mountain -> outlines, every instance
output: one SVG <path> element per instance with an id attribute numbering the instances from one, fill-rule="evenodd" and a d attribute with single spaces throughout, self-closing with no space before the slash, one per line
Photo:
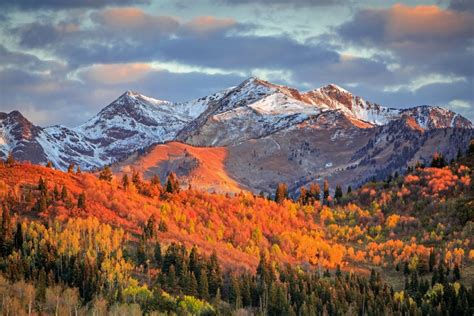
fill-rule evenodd
<path id="1" fill-rule="evenodd" d="M 278 182 L 287 182 L 292 190 L 313 181 L 328 178 L 332 186 L 337 183 L 357 185 L 373 177 L 381 178 L 395 171 L 400 171 L 417 161 L 428 162 L 436 151 L 452 159 L 460 148 L 464 148 L 474 135 L 472 123 L 458 114 L 439 107 L 421 106 L 405 109 L 393 109 L 369 102 L 333 84 L 305 92 L 251 77 L 239 85 L 193 101 L 176 103 L 154 99 L 131 91 L 126 92 L 85 123 L 75 128 L 62 126 L 36 127 L 18 112 L 0 114 L 0 154 L 5 155 L 11 150 L 17 159 L 41 163 L 52 162 L 56 167 L 64 169 L 71 163 L 89 170 L 113 163 L 115 172 L 128 172 L 132 169 L 139 170 L 148 177 L 157 172 L 162 177 L 175 170 L 189 184 L 217 191 L 237 191 L 243 189 L 272 192 Z M 214 169 L 217 175 L 210 176 Z"/>

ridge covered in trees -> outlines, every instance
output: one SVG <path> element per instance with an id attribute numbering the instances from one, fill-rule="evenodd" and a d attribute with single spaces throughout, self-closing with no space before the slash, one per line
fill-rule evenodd
<path id="1" fill-rule="evenodd" d="M 415 165 L 402 175 L 395 174 L 380 182 L 371 182 L 357 189 L 337 187 L 331 195 L 328 182 L 314 183 L 304 188 L 296 201 L 289 199 L 286 184 L 278 185 L 274 200 L 244 192 L 236 195 L 213 194 L 180 187 L 178 178 L 172 173 L 163 183 L 156 177 L 146 182 L 136 171 L 117 179 L 107 167 L 96 175 L 75 170 L 73 165 L 67 173 L 45 167 L 15 162 L 12 157 L 0 166 L 0 196 L 1 214 L 0 237 L 0 290 L 3 296 L 1 311 L 6 314 L 83 314 L 88 313 L 117 315 L 166 312 L 180 314 L 213 314 L 250 313 L 264 315 L 337 315 L 341 314 L 378 315 L 392 314 L 399 315 L 472 315 L 474 306 L 474 252 L 473 248 L 474 206 L 473 192 L 474 144 L 449 165 L 441 156 L 435 156 L 430 166 Z"/>

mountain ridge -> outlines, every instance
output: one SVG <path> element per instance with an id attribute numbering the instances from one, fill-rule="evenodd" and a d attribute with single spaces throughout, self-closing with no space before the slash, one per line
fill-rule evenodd
<path id="1" fill-rule="evenodd" d="M 402 109 L 389 108 L 367 101 L 334 84 L 303 92 L 252 77 L 238 85 L 192 101 L 176 103 L 151 98 L 132 91 L 126 91 L 89 120 L 73 129 L 60 125 L 45 127 L 35 126 L 18 112 L 0 113 L 0 155 L 6 156 L 10 150 L 17 159 L 40 163 L 51 161 L 57 168 L 66 169 L 71 162 L 86 170 L 92 170 L 126 159 L 134 152 L 141 151 L 156 144 L 178 141 L 188 145 L 202 147 L 226 147 L 230 155 L 225 161 L 239 165 L 252 164 L 252 159 L 256 159 L 240 152 L 250 144 L 267 144 L 266 138 L 272 139 L 268 146 L 275 156 L 281 158 L 268 157 L 279 170 L 278 163 L 296 169 L 296 164 L 306 167 L 316 179 L 316 173 L 329 178 L 337 173 L 344 174 L 354 163 L 370 175 L 380 172 L 361 165 L 370 163 L 397 169 L 408 164 L 416 154 L 419 159 L 426 160 L 433 148 L 424 148 L 427 137 L 434 137 L 441 141 L 447 141 L 438 131 L 452 130 L 454 142 L 448 146 L 437 146 L 438 151 L 450 157 L 473 136 L 472 122 L 460 115 L 445 109 L 426 105 Z M 389 153 L 386 149 L 410 143 L 414 148 L 405 150 L 401 164 L 381 155 L 399 157 L 398 152 Z M 242 180 L 239 167 L 233 170 L 233 177 L 245 187 L 252 187 L 251 183 Z M 339 164 L 335 162 L 337 145 L 348 154 Z M 329 174 L 323 165 L 332 164 L 342 169 Z M 305 143 L 318 144 L 319 148 L 304 152 Z M 274 151 L 276 139 L 282 143 L 278 150 L 286 150 L 285 155 Z M 331 157 L 316 155 L 333 146 Z M 294 137 L 293 142 L 302 148 L 284 145 L 289 137 Z M 232 155 L 236 153 L 247 157 L 248 161 L 236 160 Z M 275 184 L 271 181 L 258 188 L 268 190 Z M 354 176 L 338 178 L 355 184 Z M 389 133 L 402 135 L 398 141 L 393 139 Z M 323 159 L 324 163 L 312 163 L 312 159 Z M 307 170 L 301 169 L 298 179 L 303 177 Z M 292 176 L 289 182 L 299 182 Z M 378 149 L 373 153 L 370 146 L 374 146 Z M 295 159 L 296 152 L 303 156 Z M 366 152 L 361 156 L 360 151 L 365 148 Z M 264 164 L 260 168 L 273 168 Z M 388 147 L 379 147 L 380 142 Z M 226 166 L 226 170 L 234 168 Z"/>

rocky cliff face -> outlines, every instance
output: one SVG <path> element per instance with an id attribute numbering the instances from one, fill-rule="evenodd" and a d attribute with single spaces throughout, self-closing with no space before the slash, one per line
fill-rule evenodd
<path id="1" fill-rule="evenodd" d="M 226 182 L 237 181 L 231 186 L 270 192 L 277 182 L 285 182 L 294 188 L 319 179 L 328 178 L 334 184 L 358 184 L 373 177 L 382 177 L 417 161 L 428 161 L 435 150 L 451 158 L 474 136 L 472 123 L 458 114 L 439 107 L 422 106 L 405 109 L 393 109 L 369 102 L 333 84 L 304 93 L 292 88 L 277 85 L 255 78 L 250 78 L 237 86 L 190 102 L 176 103 L 158 100 L 130 91 L 125 93 L 84 124 L 75 128 L 56 126 L 43 128 L 34 125 L 18 112 L 0 113 L 0 155 L 4 156 L 11 150 L 17 159 L 41 163 L 52 161 L 55 166 L 64 169 L 72 162 L 84 169 L 92 169 L 123 160 L 129 165 L 144 155 L 136 154 L 129 158 L 131 153 L 142 152 L 153 145 L 177 140 L 186 146 L 219 147 L 222 160 L 218 165 L 226 175 L 218 178 Z M 145 175 L 152 175 L 151 170 L 169 171 L 178 168 L 185 178 L 187 170 L 192 170 L 192 179 L 199 178 L 202 185 L 204 176 L 197 175 L 206 156 L 200 151 L 199 157 L 187 157 L 181 161 L 192 162 L 194 167 L 180 166 L 180 159 L 173 163 L 160 158 Z M 214 180 L 214 185 L 205 185 L 206 189 L 219 186 L 219 180 Z"/>

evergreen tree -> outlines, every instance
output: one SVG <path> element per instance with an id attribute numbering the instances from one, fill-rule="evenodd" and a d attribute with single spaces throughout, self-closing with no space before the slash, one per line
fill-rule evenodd
<path id="1" fill-rule="evenodd" d="M 137 171 L 133 171 L 132 174 L 132 182 L 135 186 L 135 187 L 139 188 L 141 185 L 141 179 L 139 173 Z"/>
<path id="2" fill-rule="evenodd" d="M 329 192 L 329 184 L 327 180 L 328 179 L 325 179 L 323 185 L 323 199 L 326 203 L 327 202 L 330 195 Z"/>
<path id="3" fill-rule="evenodd" d="M 48 207 L 47 202 L 46 196 L 42 194 L 41 194 L 38 200 L 36 205 L 36 209 L 38 213 L 44 213 L 46 212 Z"/>
<path id="4" fill-rule="evenodd" d="M 207 300 L 209 299 L 209 288 L 208 281 L 207 272 L 205 268 L 202 268 L 200 272 L 198 285 L 199 287 L 199 294 L 202 299 Z"/>
<path id="5" fill-rule="evenodd" d="M 22 226 L 20 222 L 19 223 L 18 221 L 17 226 L 14 239 L 14 245 L 15 249 L 20 250 L 23 244 L 23 235 Z"/>
<path id="6" fill-rule="evenodd" d="M 130 182 L 127 174 L 124 174 L 122 178 L 122 186 L 124 190 L 128 190 L 129 186 L 130 186 Z"/>
<path id="7" fill-rule="evenodd" d="M 162 257 L 161 244 L 158 242 L 156 242 L 154 249 L 154 255 L 155 263 L 159 266 L 163 265 L 162 264 Z"/>
<path id="8" fill-rule="evenodd" d="M 171 193 L 175 193 L 179 192 L 179 183 L 176 174 L 172 172 L 169 173 L 166 184 L 166 192 Z"/>
<path id="9" fill-rule="evenodd" d="M 442 154 L 436 153 L 435 153 L 432 160 L 431 165 L 431 167 L 436 168 L 442 168 L 446 166 L 447 164 L 445 159 Z"/>
<path id="10" fill-rule="evenodd" d="M 68 194 L 67 189 L 65 185 L 63 185 L 61 193 L 61 199 L 63 202 L 67 202 L 66 201 L 68 197 Z"/>
<path id="11" fill-rule="evenodd" d="M 105 166 L 102 170 L 99 175 L 99 179 L 105 181 L 110 182 L 112 181 L 113 175 L 111 170 L 109 166 Z"/>
<path id="12" fill-rule="evenodd" d="M 69 165 L 67 171 L 67 172 L 71 174 L 74 173 L 74 169 L 75 165 L 72 163 L 70 164 Z"/>
<path id="13" fill-rule="evenodd" d="M 454 267 L 453 271 L 453 275 L 455 280 L 458 281 L 461 279 L 461 274 L 460 269 L 457 263 Z"/>
<path id="14" fill-rule="evenodd" d="M 51 161 L 48 161 L 46 165 L 46 167 L 52 169 L 53 167 L 53 165 Z"/>
<path id="15" fill-rule="evenodd" d="M 340 198 L 341 199 L 343 195 L 341 186 L 340 185 L 336 185 L 335 191 L 334 198 L 337 202 L 340 202 Z"/>
<path id="16" fill-rule="evenodd" d="M 158 229 L 161 232 L 166 232 L 168 231 L 168 227 L 165 221 L 161 220 L 160 221 Z"/>
<path id="17" fill-rule="evenodd" d="M 38 184 L 38 189 L 42 195 L 46 196 L 47 194 L 47 181 L 40 177 Z"/>
<path id="18" fill-rule="evenodd" d="M 56 184 L 55 185 L 53 191 L 54 200 L 57 201 L 60 199 L 60 195 L 59 190 Z"/>
<path id="19" fill-rule="evenodd" d="M 80 209 L 85 210 L 86 208 L 86 199 L 85 192 L 81 192 L 83 193 L 79 194 L 77 202 L 77 207 Z"/>
<path id="20" fill-rule="evenodd" d="M 316 183 L 311 183 L 310 186 L 309 192 L 311 197 L 315 200 L 318 201 L 321 199 L 321 193 L 320 186 Z"/>
<path id="21" fill-rule="evenodd" d="M 347 194 L 350 194 L 352 191 L 352 189 L 350 185 L 349 185 L 347 189 Z"/>
<path id="22" fill-rule="evenodd" d="M 433 250 L 430 251 L 429 260 L 429 272 L 433 272 L 433 268 L 435 267 L 436 263 L 436 256 Z"/>
<path id="23" fill-rule="evenodd" d="M 80 166 L 77 166 L 76 171 L 76 175 L 80 175 L 82 172 Z"/>
<path id="24" fill-rule="evenodd" d="M 155 238 L 156 237 L 157 227 L 157 222 L 156 217 L 153 213 L 153 215 L 148 218 L 150 219 L 148 219 L 144 229 L 144 236 L 146 240 Z"/>

